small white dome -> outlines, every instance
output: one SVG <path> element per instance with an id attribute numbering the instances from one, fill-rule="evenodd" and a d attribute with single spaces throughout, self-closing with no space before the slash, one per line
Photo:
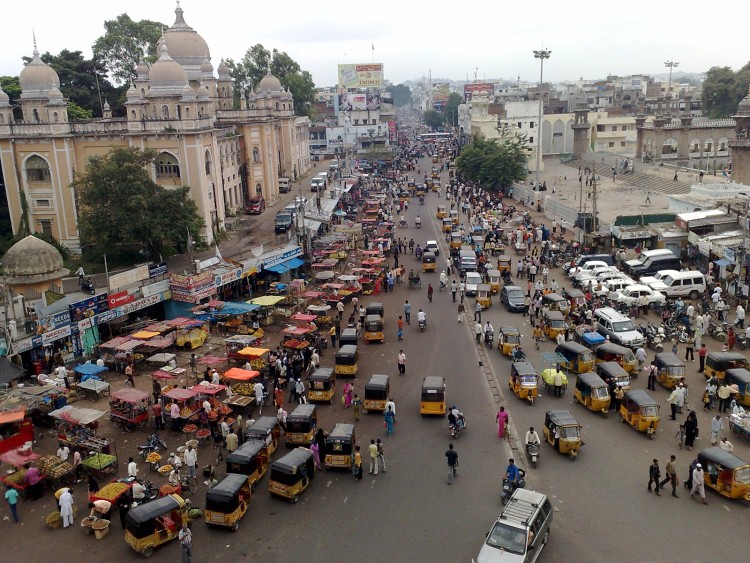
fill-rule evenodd
<path id="1" fill-rule="evenodd" d="M 281 84 L 278 78 L 271 74 L 270 69 L 265 76 L 261 80 L 258 87 L 258 92 L 280 92 L 282 88 Z"/>

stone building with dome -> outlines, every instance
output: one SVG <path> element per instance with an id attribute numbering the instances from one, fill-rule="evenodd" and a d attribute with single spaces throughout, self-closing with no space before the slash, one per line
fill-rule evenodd
<path id="1" fill-rule="evenodd" d="M 57 72 L 42 61 L 35 43 L 32 60 L 20 71 L 20 107 L 22 119 L 16 119 L 7 94 L 0 89 L 0 160 L 12 225 L 16 228 L 26 208 L 32 229 L 55 237 L 74 252 L 80 251 L 75 191 L 70 185 L 92 156 L 105 154 L 115 147 L 136 147 L 153 149 L 158 154 L 151 171 L 153 181 L 167 188 L 187 185 L 206 226 L 202 234 L 206 243 L 213 243 L 213 231 L 223 228 L 226 216 L 242 212 L 246 199 L 261 193 L 270 207 L 279 200 L 278 177 L 298 177 L 310 168 L 308 117 L 295 117 L 292 96 L 270 72 L 251 92 L 242 92 L 240 109 L 233 108 L 233 83 L 229 69 L 222 61 L 214 73 L 209 47 L 204 39 L 186 23 L 178 1 L 173 25 L 165 30 L 158 46 L 158 60 L 149 66 L 143 60 L 136 68 L 137 76 L 126 92 L 126 117 L 114 117 L 106 102 L 100 120 L 70 121 Z"/>
<path id="2" fill-rule="evenodd" d="M 63 259 L 59 251 L 52 245 L 33 235 L 29 235 L 12 246 L 3 257 L 3 280 L 10 288 L 14 295 L 22 295 L 29 290 L 40 293 L 49 290 L 61 292 L 62 279 L 69 275 L 70 271 L 63 266 Z"/>

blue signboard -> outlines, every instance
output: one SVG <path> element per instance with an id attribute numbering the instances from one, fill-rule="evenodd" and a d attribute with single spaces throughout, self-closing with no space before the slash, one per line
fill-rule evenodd
<path id="1" fill-rule="evenodd" d="M 101 312 L 107 311 L 109 307 L 108 295 L 107 293 L 103 293 L 72 304 L 70 306 L 70 317 L 72 322 L 78 322 L 86 318 L 92 317 Z"/>

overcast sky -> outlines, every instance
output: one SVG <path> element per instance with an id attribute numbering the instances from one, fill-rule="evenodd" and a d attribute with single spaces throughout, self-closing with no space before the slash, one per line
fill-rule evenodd
<path id="1" fill-rule="evenodd" d="M 185 20 L 208 42 L 215 68 L 222 57 L 238 59 L 255 43 L 286 52 L 312 74 L 317 86 L 335 85 L 337 64 L 373 62 L 383 62 L 386 78 L 395 83 L 424 76 L 431 69 L 433 78 L 473 79 L 476 67 L 478 79 L 499 77 L 535 81 L 539 80 L 539 65 L 531 52 L 544 46 L 552 51 L 551 59 L 545 62 L 545 81 L 604 78 L 607 74 L 662 73 L 665 60 L 679 61 L 679 71 L 704 72 L 712 66 L 729 66 L 737 70 L 750 60 L 745 34 L 731 25 L 732 18 L 747 14 L 745 1 L 729 0 L 721 3 L 722 16 L 711 24 L 708 33 L 702 30 L 708 16 L 717 13 L 716 5 L 706 4 L 696 10 L 691 5 L 639 0 L 624 4 L 578 0 L 574 2 L 490 2 L 483 0 L 464 2 L 401 0 L 344 3 L 303 0 L 220 2 L 212 3 L 182 0 Z M 47 0 L 35 0 L 32 17 L 21 14 L 27 10 L 16 3 L 17 16 L 4 25 L 0 53 L 0 75 L 17 75 L 22 67 L 21 57 L 32 53 L 32 26 L 35 30 L 40 51 L 81 50 L 89 58 L 94 40 L 104 33 L 103 22 L 126 11 L 133 20 L 148 19 L 173 24 L 175 3 L 170 0 L 130 0 L 126 3 L 102 2 L 69 3 Z"/>

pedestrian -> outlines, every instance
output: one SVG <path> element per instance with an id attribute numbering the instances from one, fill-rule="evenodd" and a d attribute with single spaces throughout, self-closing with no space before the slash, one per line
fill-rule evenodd
<path id="1" fill-rule="evenodd" d="M 719 447 L 723 450 L 729 453 L 733 453 L 733 444 L 728 440 L 726 436 L 723 436 L 719 444 Z"/>
<path id="2" fill-rule="evenodd" d="M 432 302 L 433 295 L 434 291 L 433 287 L 430 282 L 430 284 L 428 284 L 427 293 L 429 303 L 430 302 Z"/>
<path id="3" fill-rule="evenodd" d="M 122 529 L 126 529 L 127 515 L 133 502 L 132 491 L 127 491 L 117 498 L 116 504 Z M 62 507 L 63 495 L 60 499 L 61 509 L 61 515 L 62 513 Z M 71 524 L 73 523 L 72 518 L 72 508 L 71 511 Z"/>
<path id="4" fill-rule="evenodd" d="M 380 464 L 382 464 L 382 472 L 385 473 L 386 471 L 386 466 L 384 458 L 384 446 L 380 439 L 376 439 L 376 443 L 378 451 L 378 459 Z"/>
<path id="5" fill-rule="evenodd" d="M 187 519 L 183 519 L 182 528 L 179 533 L 178 537 L 181 547 L 182 559 L 182 563 L 191 563 L 192 549 L 192 533 L 188 525 Z"/>
<path id="6" fill-rule="evenodd" d="M 658 368 L 656 365 L 656 360 L 652 360 L 652 361 L 648 369 L 648 373 L 647 388 L 649 390 L 656 390 L 655 386 L 657 378 L 658 372 Z"/>
<path id="7" fill-rule="evenodd" d="M 395 413 L 392 407 L 389 405 L 386 410 L 384 414 L 384 420 L 387 436 L 389 437 L 393 435 L 394 427 L 395 419 L 396 421 Z"/>
<path id="8" fill-rule="evenodd" d="M 465 306 L 463 302 L 464 301 L 461 301 L 458 306 L 458 322 L 462 324 L 465 313 Z"/>
<path id="9" fill-rule="evenodd" d="M 721 418 L 721 414 L 717 414 L 711 421 L 711 433 L 710 440 L 712 446 L 716 446 L 718 442 L 720 432 L 724 429 L 723 422 Z"/>
<path id="10" fill-rule="evenodd" d="M 397 361 L 398 371 L 399 375 L 405 375 L 406 361 L 406 356 L 403 350 L 399 350 L 399 353 L 397 357 Z"/>
<path id="11" fill-rule="evenodd" d="M 125 367 L 124 374 L 126 375 L 126 379 L 125 386 L 130 385 L 131 387 L 135 387 L 135 383 L 133 378 L 134 372 L 134 368 L 132 362 Z"/>
<path id="12" fill-rule="evenodd" d="M 481 317 L 482 311 L 482 307 L 478 300 L 475 305 L 474 320 L 479 322 L 480 324 L 482 320 Z"/>
<path id="13" fill-rule="evenodd" d="M 694 363 L 695 360 L 694 355 L 695 343 L 695 339 L 693 334 L 689 332 L 685 352 L 685 363 L 689 360 Z"/>
<path id="14" fill-rule="evenodd" d="M 449 443 L 449 449 L 444 453 L 447 458 L 448 470 L 448 485 L 452 484 L 453 478 L 458 476 L 457 470 L 458 466 L 458 453 L 454 449 L 453 443 Z"/>
<path id="15" fill-rule="evenodd" d="M 359 415 L 362 404 L 361 400 L 355 392 L 352 401 L 351 405 L 352 403 L 354 421 L 357 422 L 359 421 Z"/>
<path id="16" fill-rule="evenodd" d="M 66 445 L 62 443 L 60 443 L 60 445 L 57 451 L 57 457 L 62 461 L 67 461 L 69 457 L 70 451 L 69 447 Z"/>
<path id="17" fill-rule="evenodd" d="M 691 498 L 694 498 L 695 493 L 698 493 L 700 497 L 703 504 L 708 504 L 705 498 L 704 475 L 704 471 L 701 464 L 698 462 L 692 472 L 692 477 Z"/>
<path id="18" fill-rule="evenodd" d="M 127 472 L 129 477 L 137 478 L 138 469 L 133 457 L 129 457 L 128 462 Z"/>
<path id="19" fill-rule="evenodd" d="M 406 300 L 403 308 L 404 310 L 404 314 L 406 322 L 406 324 L 410 324 L 411 305 L 408 300 Z"/>
<path id="20" fill-rule="evenodd" d="M 719 399 L 719 403 L 718 410 L 720 412 L 725 413 L 730 404 L 731 394 L 731 388 L 727 384 L 725 380 L 718 388 L 717 395 Z"/>
<path id="21" fill-rule="evenodd" d="M 379 470 L 378 459 L 378 447 L 374 439 L 370 439 L 370 444 L 368 448 L 370 459 L 370 466 L 369 471 L 370 475 L 378 475 Z"/>
<path id="22" fill-rule="evenodd" d="M 659 491 L 660 487 L 660 483 L 659 479 L 661 474 L 657 459 L 653 459 L 652 465 L 649 468 L 649 480 L 647 488 L 648 492 L 653 492 L 651 487 L 653 482 L 655 488 L 655 493 L 657 496 L 661 496 Z"/>
<path id="23" fill-rule="evenodd" d="M 703 373 L 704 371 L 706 357 L 708 353 L 705 343 L 701 343 L 700 347 L 698 351 L 699 361 L 699 366 L 698 373 Z"/>
<path id="24" fill-rule="evenodd" d="M 474 326 L 476 342 L 481 344 L 481 337 L 483 332 L 483 328 L 481 322 L 477 321 Z"/>
<path id="25" fill-rule="evenodd" d="M 191 478 L 193 478 L 196 476 L 197 454 L 197 450 L 193 449 L 192 444 L 189 444 L 183 455 L 184 455 L 184 462 L 188 469 L 188 473 Z"/>
<path id="26" fill-rule="evenodd" d="M 404 324 L 403 319 L 401 315 L 398 316 L 397 325 L 397 335 L 398 341 L 404 340 L 403 339 L 403 328 Z"/>
<path id="27" fill-rule="evenodd" d="M 454 279 L 451 283 L 450 289 L 452 296 L 452 300 L 455 304 L 456 300 L 456 294 L 458 289 L 458 285 Z"/>
<path id="28" fill-rule="evenodd" d="M 672 391 L 666 402 L 669 403 L 671 411 L 670 420 L 676 420 L 676 416 L 678 409 L 679 391 L 677 386 Z"/>
<path id="29" fill-rule="evenodd" d="M 676 433 L 675 436 L 678 440 L 678 443 L 679 449 L 682 449 L 684 444 L 685 438 L 686 433 L 684 424 L 680 424 Z"/>
<path id="30" fill-rule="evenodd" d="M 695 440 L 698 436 L 699 431 L 698 424 L 697 416 L 695 411 L 691 411 L 688 415 L 684 424 L 685 430 L 685 444 L 688 450 L 692 450 Z"/>
<path id="31" fill-rule="evenodd" d="M 554 386 L 554 390 L 555 396 L 559 398 L 563 396 L 563 374 L 558 365 L 556 366 L 555 371 L 553 378 Z"/>
<path id="32" fill-rule="evenodd" d="M 239 438 L 234 429 L 232 427 L 229 433 L 226 437 L 225 440 L 227 451 L 230 453 L 234 452 L 239 446 Z"/>
<path id="33" fill-rule="evenodd" d="M 658 488 L 659 487 L 663 489 L 665 484 L 670 483 L 672 490 L 672 497 L 679 498 L 676 492 L 677 488 L 678 482 L 675 464 L 676 457 L 675 455 L 671 455 L 669 460 L 666 465 L 665 470 L 665 479 L 658 484 Z"/>
<path id="34" fill-rule="evenodd" d="M 18 493 L 17 490 L 9 485 L 6 485 L 6 491 L 4 496 L 8 504 L 15 523 L 19 523 L 19 518 L 17 510 Z"/>
<path id="35" fill-rule="evenodd" d="M 154 425 L 156 430 L 164 429 L 163 412 L 163 408 L 160 402 L 155 402 L 152 407 L 152 411 L 154 419 Z"/>
<path id="36" fill-rule="evenodd" d="M 331 340 L 331 344 L 332 348 L 336 349 L 336 338 L 337 332 L 335 326 L 334 327 L 333 325 L 329 331 L 329 335 Z"/>
<path id="37" fill-rule="evenodd" d="M 320 449 L 317 442 L 314 438 L 310 445 L 310 449 L 313 455 L 313 461 L 314 459 L 315 466 L 318 471 L 322 470 L 322 467 L 320 459 Z"/>
<path id="38" fill-rule="evenodd" d="M 345 409 L 350 407 L 352 403 L 353 397 L 353 386 L 348 380 L 344 385 L 342 393 L 342 403 Z"/>
<path id="39" fill-rule="evenodd" d="M 505 411 L 505 407 L 501 406 L 496 416 L 496 421 L 498 425 L 498 437 L 510 441 L 510 435 L 508 427 L 509 419 L 509 414 Z"/>
<path id="40" fill-rule="evenodd" d="M 353 469 L 353 473 L 355 480 L 362 480 L 363 472 L 362 458 L 361 451 L 361 446 L 355 446 L 355 451 L 353 455 L 353 463 L 352 465 Z"/>

